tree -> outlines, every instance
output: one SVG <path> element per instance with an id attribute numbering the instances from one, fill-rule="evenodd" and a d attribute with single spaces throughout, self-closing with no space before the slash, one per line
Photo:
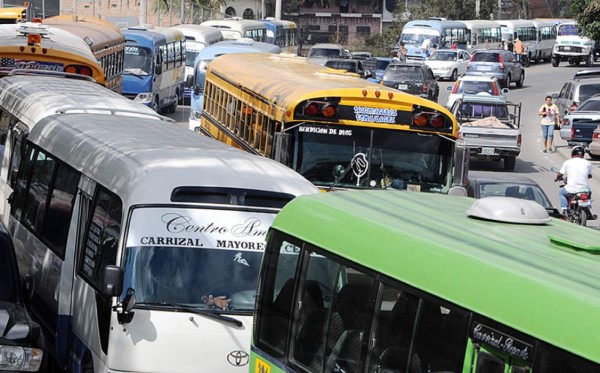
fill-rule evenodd
<path id="1" fill-rule="evenodd" d="M 571 0 L 571 10 L 584 34 L 592 40 L 600 40 L 600 0 Z"/>

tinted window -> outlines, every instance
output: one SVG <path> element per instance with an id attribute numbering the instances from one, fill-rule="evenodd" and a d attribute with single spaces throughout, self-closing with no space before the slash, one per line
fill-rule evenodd
<path id="1" fill-rule="evenodd" d="M 378 60 L 376 63 L 376 69 L 379 70 L 385 70 L 388 66 L 390 63 L 390 61 L 382 60 Z"/>
<path id="2" fill-rule="evenodd" d="M 455 61 L 457 57 L 457 53 L 452 51 L 437 51 L 428 59 L 430 60 L 443 61 Z"/>
<path id="3" fill-rule="evenodd" d="M 390 64 L 384 73 L 383 80 L 404 80 L 423 81 L 424 79 L 423 72 L 420 66 L 393 65 L 392 65 Z"/>
<path id="4" fill-rule="evenodd" d="M 356 63 L 349 61 L 327 61 L 325 65 L 326 66 L 331 68 L 345 70 L 351 72 L 357 72 L 357 70 Z"/>
<path id="5" fill-rule="evenodd" d="M 54 159 L 42 152 L 36 152 L 32 165 L 32 172 L 28 192 L 26 195 L 22 218 L 22 222 L 35 231 L 40 231 L 42 226 L 48 195 L 49 186 L 56 163 Z"/>
<path id="6" fill-rule="evenodd" d="M 472 62 L 499 62 L 500 53 L 475 53 L 472 58 Z"/>
<path id="7" fill-rule="evenodd" d="M 317 48 L 311 50 L 308 57 L 339 57 L 342 55 L 341 54 L 340 50 L 336 49 L 329 49 Z"/>
<path id="8" fill-rule="evenodd" d="M 536 353 L 537 362 L 536 363 L 536 371 L 547 373 L 560 373 L 564 372 L 579 373 L 592 373 L 600 371 L 600 366 L 582 358 L 569 353 L 565 351 L 546 344 L 542 344 L 539 349 L 539 353 Z"/>
<path id="9" fill-rule="evenodd" d="M 594 100 L 588 100 L 581 105 L 578 110 L 581 111 L 600 111 L 600 100 Z"/>
<path id="10" fill-rule="evenodd" d="M 547 197 L 542 191 L 538 185 L 529 184 L 501 183 L 483 183 L 479 185 L 479 198 L 482 198 L 494 196 L 503 196 L 524 199 L 534 201 L 547 208 L 551 207 Z"/>
<path id="11" fill-rule="evenodd" d="M 497 91 L 494 90 L 493 83 L 488 81 L 489 82 L 483 81 L 466 81 L 462 80 L 459 85 L 457 89 L 456 93 L 475 93 L 484 92 L 488 93 L 492 95 L 498 95 Z"/>
<path id="12" fill-rule="evenodd" d="M 596 83 L 594 84 L 590 84 L 580 85 L 579 90 L 579 100 L 576 101 L 582 102 L 599 93 L 600 93 L 600 83 Z"/>

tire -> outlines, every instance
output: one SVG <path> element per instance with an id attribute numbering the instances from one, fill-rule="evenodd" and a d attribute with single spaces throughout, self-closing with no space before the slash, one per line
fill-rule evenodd
<path id="1" fill-rule="evenodd" d="M 511 78 L 512 79 L 510 72 L 509 74 L 507 74 L 505 81 L 504 88 L 510 88 L 511 82 L 512 82 Z"/>
<path id="2" fill-rule="evenodd" d="M 578 207 L 578 209 L 579 219 L 578 224 L 582 226 L 586 226 L 587 224 L 587 213 L 585 209 Z"/>
<path id="3" fill-rule="evenodd" d="M 158 113 L 159 111 L 159 98 L 160 97 L 156 96 L 150 107 L 156 112 Z"/>
<path id="4" fill-rule="evenodd" d="M 457 68 L 456 70 L 455 68 L 452 72 L 450 79 L 452 81 L 456 81 L 458 76 Z"/>
<path id="5" fill-rule="evenodd" d="M 523 71 L 520 75 L 519 79 L 516 84 L 516 85 L 518 88 L 522 88 L 524 84 L 525 75 Z"/>
<path id="6" fill-rule="evenodd" d="M 551 57 L 551 62 L 553 67 L 557 67 L 559 66 L 559 62 L 560 62 L 558 58 Z"/>
<path id="7" fill-rule="evenodd" d="M 509 171 L 513 171 L 515 167 L 516 163 L 516 156 L 508 156 L 503 158 L 505 159 L 503 160 L 504 164 L 504 170 Z"/>
<path id="8" fill-rule="evenodd" d="M 593 64 L 593 58 L 592 54 L 589 54 L 586 59 L 586 67 L 591 67 Z"/>
<path id="9" fill-rule="evenodd" d="M 177 90 L 176 95 L 176 100 L 164 110 L 168 113 L 175 113 L 178 105 L 179 99 L 179 93 Z"/>

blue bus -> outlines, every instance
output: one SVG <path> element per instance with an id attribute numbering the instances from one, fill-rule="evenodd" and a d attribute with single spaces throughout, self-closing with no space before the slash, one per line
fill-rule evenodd
<path id="1" fill-rule="evenodd" d="M 189 129 L 195 131 L 200 129 L 200 120 L 202 112 L 204 87 L 206 68 L 209 62 L 221 55 L 233 53 L 281 53 L 281 48 L 273 44 L 261 42 L 257 42 L 251 39 L 244 38 L 237 40 L 227 40 L 216 43 L 201 50 L 197 56 L 194 65 L 194 74 L 186 78 L 186 86 L 192 87 L 192 92 L 190 102 L 190 106 Z"/>
<path id="2" fill-rule="evenodd" d="M 130 28 L 124 31 L 126 42 L 124 67 L 123 94 L 133 100 L 151 107 L 157 112 L 162 111 L 174 113 L 180 99 L 183 95 L 185 80 L 185 67 L 186 57 L 185 38 L 182 32 L 174 28 L 155 28 L 151 29 L 139 28 Z"/>
<path id="3" fill-rule="evenodd" d="M 298 31 L 296 23 L 286 20 L 277 20 L 271 17 L 259 21 L 264 23 L 267 29 L 267 43 L 275 44 L 281 48 L 283 52 L 296 54 L 298 51 Z"/>
<path id="4" fill-rule="evenodd" d="M 467 49 L 468 35 L 469 31 L 465 23 L 458 21 L 451 21 L 443 19 L 430 19 L 428 20 L 414 20 L 409 22 L 405 25 L 399 38 L 398 43 L 403 42 L 407 50 L 407 60 L 423 61 L 426 57 L 423 48 L 427 39 L 430 47 L 437 43 L 439 48 L 450 48 L 455 41 L 459 49 Z"/>

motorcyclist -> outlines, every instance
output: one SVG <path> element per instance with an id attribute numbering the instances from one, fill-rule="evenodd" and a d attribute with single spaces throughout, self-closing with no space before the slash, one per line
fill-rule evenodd
<path id="1" fill-rule="evenodd" d="M 574 146 L 571 152 L 571 159 L 565 161 L 556 176 L 555 181 L 566 179 L 566 184 L 560 188 L 559 193 L 560 206 L 563 214 L 566 212 L 568 205 L 568 198 L 570 194 L 574 194 L 584 190 L 590 190 L 589 196 L 591 193 L 588 180 L 592 177 L 592 163 L 584 159 L 585 149 L 581 146 Z"/>

